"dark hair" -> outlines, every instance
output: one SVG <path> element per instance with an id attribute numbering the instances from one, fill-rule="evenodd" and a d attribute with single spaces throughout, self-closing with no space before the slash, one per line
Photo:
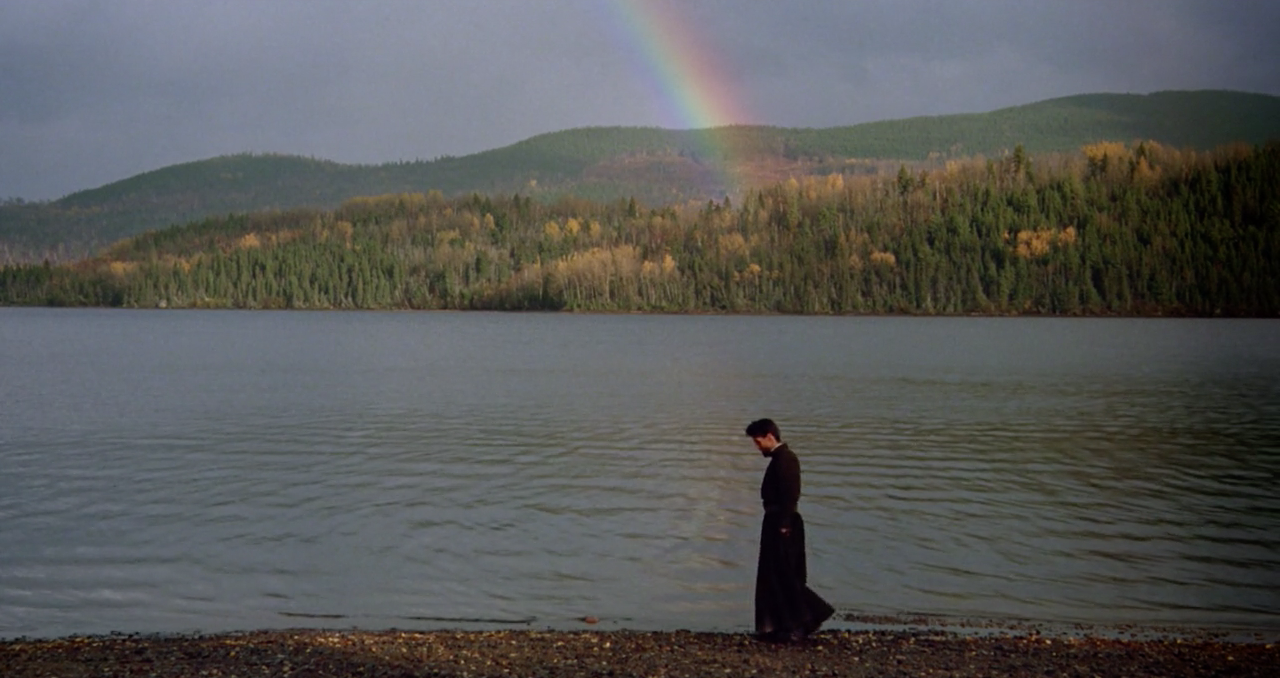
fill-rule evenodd
<path id="1" fill-rule="evenodd" d="M 776 440 L 781 440 L 780 431 L 778 427 L 774 421 L 767 418 L 752 421 L 746 428 L 746 435 L 755 438 L 762 438 L 768 435 L 772 434 Z"/>

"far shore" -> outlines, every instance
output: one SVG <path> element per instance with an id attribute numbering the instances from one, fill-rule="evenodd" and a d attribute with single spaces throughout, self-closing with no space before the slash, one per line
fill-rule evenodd
<path id="1" fill-rule="evenodd" d="M 710 309 L 666 310 L 552 309 L 426 308 L 384 307 L 357 308 L 351 307 L 244 307 L 215 305 L 135 306 L 4 304 L 0 304 L 0 309 L 32 309 L 183 312 L 345 313 L 450 314 L 491 314 L 569 316 L 641 316 L 823 318 L 854 318 L 877 319 L 893 318 L 1048 319 L 1183 320 L 1280 320 L 1280 315 L 1199 314 L 1174 312 L 1152 313 L 1075 313 L 1003 312 L 914 313 L 910 312 L 892 313 L 810 313 L 760 310 L 741 311 Z"/>

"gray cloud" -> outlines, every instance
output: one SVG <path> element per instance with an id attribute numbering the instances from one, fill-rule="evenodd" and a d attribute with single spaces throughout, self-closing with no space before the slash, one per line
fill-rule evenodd
<path id="1" fill-rule="evenodd" d="M 621 20 L 620 2 L 676 18 L 685 32 L 700 39 L 695 49 L 716 57 L 744 122 L 792 126 L 832 126 L 888 118 L 979 111 L 1083 92 L 1223 88 L 1280 94 L 1280 50 L 1272 37 L 1280 26 L 1280 3 L 1165 0 L 1038 2 L 986 0 L 777 3 L 760 0 L 569 0 L 555 3 L 502 0 L 258 1 L 12 0 L 0 6 L 0 195 L 47 199 L 170 164 L 241 151 L 298 153 L 348 162 L 374 162 L 465 154 L 509 144 L 535 134 L 586 125 L 685 125 Z"/>

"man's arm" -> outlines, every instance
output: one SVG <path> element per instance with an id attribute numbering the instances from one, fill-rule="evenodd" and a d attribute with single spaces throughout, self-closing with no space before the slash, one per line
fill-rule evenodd
<path id="1" fill-rule="evenodd" d="M 782 495 L 782 503 L 792 511 L 796 510 L 801 491 L 801 478 L 799 460 L 792 452 L 783 456 L 780 460 L 779 471 L 779 485 Z M 790 526 L 783 526 L 779 531 L 785 536 L 790 535 Z"/>

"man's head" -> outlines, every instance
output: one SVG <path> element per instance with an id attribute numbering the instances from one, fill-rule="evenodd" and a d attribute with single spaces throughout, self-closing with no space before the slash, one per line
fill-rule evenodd
<path id="1" fill-rule="evenodd" d="M 746 428 L 746 435 L 751 437 L 758 450 L 763 453 L 770 452 L 781 443 L 779 427 L 771 419 L 766 418 L 752 421 Z"/>

